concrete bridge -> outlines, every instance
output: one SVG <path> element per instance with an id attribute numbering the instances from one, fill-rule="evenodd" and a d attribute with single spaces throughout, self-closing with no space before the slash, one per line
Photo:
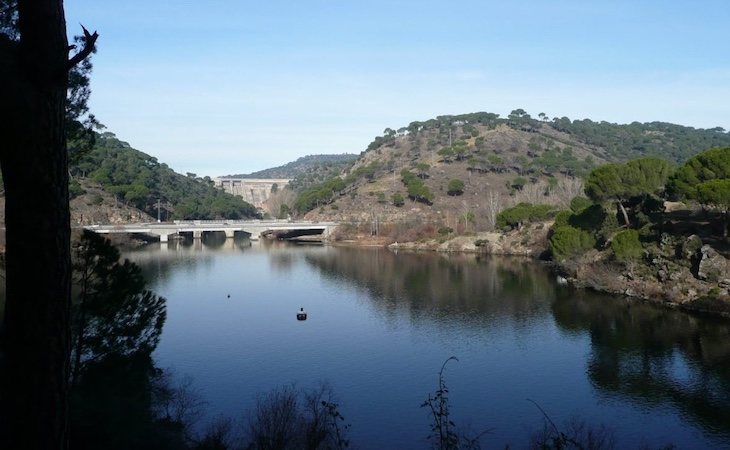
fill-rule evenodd
<path id="1" fill-rule="evenodd" d="M 292 221 L 286 220 L 230 220 L 222 221 L 194 220 L 192 221 L 179 221 L 163 223 L 147 223 L 116 225 L 88 225 L 83 228 L 100 234 L 119 233 L 135 233 L 159 236 L 161 242 L 167 242 L 170 235 L 190 235 L 195 239 L 202 239 L 203 233 L 216 232 L 224 232 L 227 238 L 233 238 L 238 232 L 246 235 L 252 240 L 257 240 L 261 237 L 268 235 L 273 235 L 286 238 L 308 235 L 322 235 L 326 237 L 338 224 L 333 222 Z"/>

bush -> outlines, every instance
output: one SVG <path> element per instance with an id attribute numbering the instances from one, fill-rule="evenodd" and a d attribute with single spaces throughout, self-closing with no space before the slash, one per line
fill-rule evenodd
<path id="1" fill-rule="evenodd" d="M 595 238 L 589 233 L 583 230 L 568 225 L 555 228 L 553 235 L 550 238 L 550 248 L 555 258 L 560 259 L 564 259 L 569 257 L 578 255 L 591 249 L 595 246 L 596 242 Z"/>
<path id="2" fill-rule="evenodd" d="M 86 192 L 81 186 L 76 179 L 71 178 L 69 182 L 69 195 L 70 199 L 72 199 L 79 196 L 84 194 Z"/>
<path id="3" fill-rule="evenodd" d="M 535 205 L 528 203 L 520 203 L 512 207 L 504 210 L 497 215 L 497 226 L 501 228 L 508 227 L 512 229 L 519 228 L 525 223 L 536 222 L 549 219 L 555 212 L 554 207 L 550 205 Z"/>
<path id="4" fill-rule="evenodd" d="M 453 229 L 450 227 L 441 227 L 438 229 L 438 233 L 441 235 L 447 235 L 453 233 Z"/>
<path id="5" fill-rule="evenodd" d="M 633 229 L 629 229 L 620 232 L 616 234 L 611 242 L 611 247 L 617 259 L 624 261 L 626 261 L 638 258 L 642 255 L 643 249 L 639 239 L 639 232 Z"/>
<path id="6" fill-rule="evenodd" d="M 592 205 L 591 200 L 586 197 L 581 196 L 577 196 L 572 199 L 570 203 L 570 207 L 571 211 L 577 213 L 581 212 Z"/>
<path id="7" fill-rule="evenodd" d="M 609 216 L 601 205 L 594 204 L 573 215 L 572 214 L 569 220 L 569 224 L 574 227 L 589 231 L 595 231 L 600 229 Z"/>
<path id="8" fill-rule="evenodd" d="M 405 202 L 404 199 L 403 195 L 399 193 L 394 193 L 391 198 L 394 206 L 399 207 L 403 206 Z"/>
<path id="9" fill-rule="evenodd" d="M 463 181 L 459 179 L 451 179 L 448 184 L 447 193 L 448 195 L 452 196 L 463 195 L 465 185 Z"/>
<path id="10" fill-rule="evenodd" d="M 555 217 L 554 228 L 557 228 L 562 226 L 566 226 L 570 225 L 570 219 L 572 216 L 571 211 L 564 210 L 558 212 Z"/>

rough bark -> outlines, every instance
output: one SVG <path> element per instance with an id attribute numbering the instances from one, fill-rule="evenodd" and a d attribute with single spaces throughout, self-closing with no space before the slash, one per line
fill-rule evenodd
<path id="1" fill-rule="evenodd" d="M 18 5 L 20 42 L 4 40 L 0 48 L 0 133 L 4 137 L 0 155 L 6 198 L 6 300 L 3 335 L 2 388 L 0 392 L 0 449 L 58 449 L 67 447 L 68 378 L 70 338 L 70 237 L 67 157 L 65 135 L 65 110 L 68 64 L 68 46 L 62 0 L 19 0 Z"/>

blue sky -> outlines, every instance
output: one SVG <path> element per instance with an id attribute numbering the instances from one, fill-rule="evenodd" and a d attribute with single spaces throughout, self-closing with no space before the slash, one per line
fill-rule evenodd
<path id="1" fill-rule="evenodd" d="M 365 1 L 349 0 L 247 1 L 215 0 L 195 1 L 127 0 L 118 2 L 71 0 L 65 1 L 68 33 L 79 33 L 79 23 L 100 33 L 92 83 L 91 109 L 104 124 L 121 139 L 180 171 L 212 176 L 255 171 L 285 163 L 310 153 L 359 153 L 386 127 L 396 128 L 444 114 L 489 111 L 506 116 L 512 109 L 523 108 L 530 113 L 619 122 L 658 120 L 705 128 L 720 126 L 730 130 L 730 60 L 727 46 L 730 41 L 730 4 L 726 1 L 430 1 Z"/>

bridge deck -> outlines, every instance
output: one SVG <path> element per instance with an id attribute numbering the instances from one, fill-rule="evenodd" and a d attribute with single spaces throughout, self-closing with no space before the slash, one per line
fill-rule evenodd
<path id="1" fill-rule="evenodd" d="M 257 239 L 264 233 L 274 231 L 312 230 L 322 230 L 322 234 L 327 234 L 338 224 L 333 222 L 294 221 L 282 220 L 233 220 L 219 221 L 195 220 L 193 221 L 179 221 L 163 223 L 145 223 L 116 225 L 110 224 L 88 225 L 83 228 L 102 234 L 115 233 L 139 233 L 159 236 L 162 242 L 166 242 L 169 235 L 183 233 L 192 233 L 196 238 L 205 232 L 225 232 L 227 237 L 232 237 L 236 231 L 244 232 L 250 234 L 252 239 Z"/>

